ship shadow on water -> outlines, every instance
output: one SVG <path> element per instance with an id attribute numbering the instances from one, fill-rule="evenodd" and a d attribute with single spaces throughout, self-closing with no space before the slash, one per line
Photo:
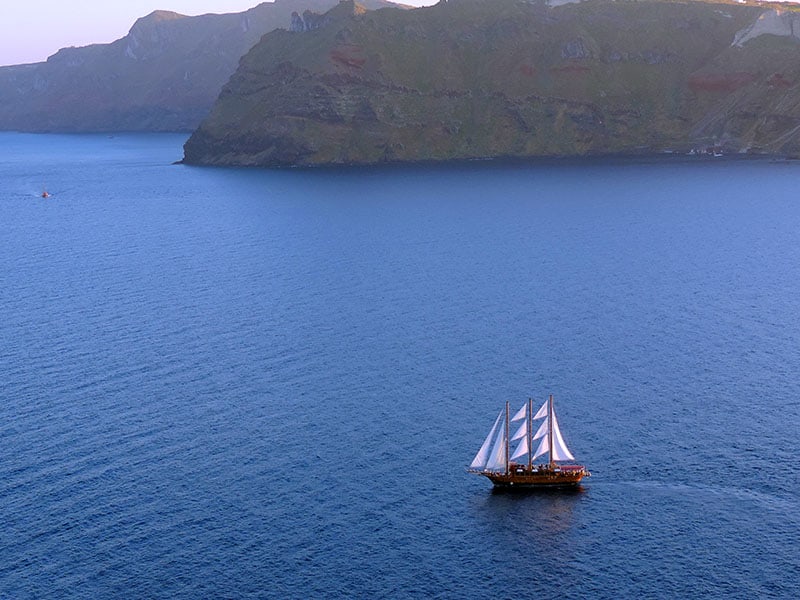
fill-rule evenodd
<path id="1" fill-rule="evenodd" d="M 531 497 L 548 497 L 561 496 L 568 497 L 579 496 L 589 491 L 580 484 L 579 485 L 566 487 L 545 487 L 535 488 L 513 487 L 493 487 L 490 492 L 492 496 Z"/>
<path id="2" fill-rule="evenodd" d="M 574 487 L 564 488 L 492 488 L 476 506 L 476 517 L 493 535 L 502 538 L 509 533 L 513 536 L 521 535 L 536 547 L 545 540 L 558 540 L 564 534 L 573 530 L 580 519 L 581 505 L 588 499 L 590 490 L 585 486 L 579 485 Z"/>

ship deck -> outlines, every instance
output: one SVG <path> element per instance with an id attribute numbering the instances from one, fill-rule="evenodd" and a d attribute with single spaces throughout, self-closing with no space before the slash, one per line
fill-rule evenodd
<path id="1" fill-rule="evenodd" d="M 484 471 L 476 473 L 488 477 L 496 487 L 538 488 L 553 487 L 572 487 L 578 485 L 583 478 L 591 475 L 583 465 L 563 465 L 552 468 L 546 465 L 535 466 L 529 470 L 526 466 L 512 464 L 508 473 Z"/>

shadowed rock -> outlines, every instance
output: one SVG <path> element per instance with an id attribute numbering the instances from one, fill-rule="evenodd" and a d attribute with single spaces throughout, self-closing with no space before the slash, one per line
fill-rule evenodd
<path id="1" fill-rule="evenodd" d="M 190 163 L 271 165 L 369 164 L 390 161 L 431 161 L 478 158 L 688 152 L 710 148 L 726 152 L 799 153 L 800 145 L 800 40 L 794 34 L 794 17 L 759 25 L 762 20 L 776 20 L 774 7 L 697 0 L 693 2 L 601 0 L 555 5 L 517 0 L 452 0 L 410 11 L 391 9 L 367 11 L 352 2 L 342 2 L 323 16 L 303 19 L 302 34 L 279 30 L 268 35 L 246 55 L 207 119 L 185 145 L 185 160 Z M 324 23 L 324 27 L 309 28 L 307 23 Z"/>

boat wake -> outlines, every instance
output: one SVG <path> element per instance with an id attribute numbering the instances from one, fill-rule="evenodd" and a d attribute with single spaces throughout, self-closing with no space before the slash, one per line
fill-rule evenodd
<path id="1" fill-rule="evenodd" d="M 596 482 L 592 485 L 599 488 L 628 487 L 636 488 L 641 491 L 651 490 L 655 492 L 684 497 L 693 497 L 700 498 L 704 496 L 719 498 L 733 498 L 740 500 L 752 502 L 762 508 L 779 512 L 783 514 L 800 513 L 800 500 L 745 488 L 720 485 L 709 485 L 698 483 L 681 483 L 652 480 L 638 481 L 631 480 L 627 481 L 605 482 Z"/>

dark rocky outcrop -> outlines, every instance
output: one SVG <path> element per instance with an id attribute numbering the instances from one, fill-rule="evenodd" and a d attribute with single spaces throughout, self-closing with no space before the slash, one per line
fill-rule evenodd
<path id="1" fill-rule="evenodd" d="M 311 31 L 319 28 L 325 25 L 327 22 L 326 16 L 314 12 L 306 9 L 303 13 L 302 17 L 296 12 L 292 12 L 290 31 L 295 32 Z"/>
<path id="2" fill-rule="evenodd" d="M 352 2 L 343 2 L 321 17 L 299 16 L 293 31 L 275 31 L 265 36 L 244 58 L 209 115 L 185 146 L 185 162 L 201 164 L 283 165 L 364 164 L 383 162 L 477 158 L 686 152 L 711 148 L 729 152 L 800 153 L 800 40 L 796 9 L 766 4 L 743 4 L 721 0 L 672 1 L 668 0 L 592 0 L 555 6 L 538 0 L 451 0 L 422 9 L 367 11 Z"/>

